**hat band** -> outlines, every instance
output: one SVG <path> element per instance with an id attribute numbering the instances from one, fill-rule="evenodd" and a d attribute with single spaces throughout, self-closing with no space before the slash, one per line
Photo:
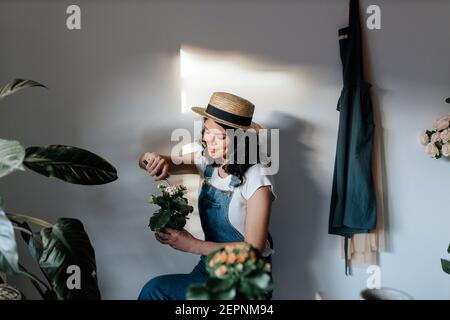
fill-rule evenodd
<path id="1" fill-rule="evenodd" d="M 205 112 L 212 116 L 219 118 L 222 120 L 239 125 L 243 126 L 247 126 L 251 125 L 252 119 L 251 117 L 246 117 L 237 115 L 217 108 L 210 104 L 209 103 L 205 111 Z"/>

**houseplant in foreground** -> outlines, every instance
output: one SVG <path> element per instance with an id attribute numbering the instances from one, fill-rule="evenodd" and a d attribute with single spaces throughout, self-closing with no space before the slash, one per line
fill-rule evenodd
<path id="1" fill-rule="evenodd" d="M 69 218 L 60 218 L 53 224 L 32 216 L 7 212 L 5 203 L 0 196 L 0 272 L 8 274 L 17 274 L 27 276 L 41 296 L 45 299 L 100 299 L 96 273 L 95 252 L 80 220 Z M 34 146 L 24 147 L 17 141 L 0 139 L 0 178 L 19 170 L 23 172 L 26 168 L 44 176 L 56 178 L 69 183 L 85 185 L 97 185 L 109 183 L 117 179 L 117 171 L 111 164 L 97 155 L 86 150 L 71 146 L 59 145 Z M 20 234 L 27 245 L 32 258 L 37 262 L 44 276 L 45 280 L 31 273 L 20 263 L 15 234 Z M 0 99 L 28 87 L 46 87 L 40 83 L 30 80 L 17 79 L 0 88 Z M 79 283 L 75 280 L 74 287 L 70 286 L 73 267 L 78 268 L 80 276 Z M 7 291 L 8 285 L 4 283 L 0 286 L 0 291 Z M 6 282 L 1 277 L 0 282 Z"/>
<path id="2" fill-rule="evenodd" d="M 211 252 L 206 258 L 205 262 L 209 276 L 206 283 L 192 285 L 188 290 L 187 295 L 187 299 L 192 300 L 196 299 L 201 300 L 260 300 L 265 298 L 266 294 L 272 290 L 273 284 L 270 274 L 271 266 L 261 255 L 259 251 L 251 245 L 247 243 L 228 244 L 223 248 Z"/>

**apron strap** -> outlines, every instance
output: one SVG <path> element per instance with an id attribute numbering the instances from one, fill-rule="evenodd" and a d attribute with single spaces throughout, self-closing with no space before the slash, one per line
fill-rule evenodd
<path id="1" fill-rule="evenodd" d="M 348 261 L 348 242 L 349 236 L 347 235 L 345 235 L 344 242 L 344 246 L 345 264 L 345 275 L 349 275 L 350 271 Z"/>
<path id="2" fill-rule="evenodd" d="M 230 181 L 229 186 L 236 187 L 241 184 L 241 179 L 234 175 L 232 175 Z"/>

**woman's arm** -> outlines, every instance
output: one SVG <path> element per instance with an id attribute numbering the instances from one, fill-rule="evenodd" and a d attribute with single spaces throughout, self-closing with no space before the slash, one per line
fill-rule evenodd
<path id="1" fill-rule="evenodd" d="M 145 152 L 140 156 L 138 161 L 139 167 L 147 171 L 150 175 L 155 176 L 155 180 L 158 181 L 166 178 L 170 175 L 185 174 L 198 174 L 198 172 L 194 162 L 195 153 L 191 153 L 181 156 L 173 157 L 152 152 Z M 147 164 L 143 163 L 146 159 Z"/>
<path id="2" fill-rule="evenodd" d="M 258 189 L 249 199 L 247 203 L 247 211 L 245 223 L 245 238 L 244 242 L 252 244 L 256 248 L 260 250 L 264 250 L 267 237 L 271 208 L 272 193 L 270 186 L 265 186 Z M 156 239 L 162 243 L 167 244 L 178 250 L 189 252 L 201 255 L 206 255 L 215 250 L 221 248 L 230 243 L 221 243 L 201 240 L 194 237 L 184 229 L 180 231 L 172 229 L 167 229 L 155 233 Z"/>
<path id="3" fill-rule="evenodd" d="M 265 186 L 260 188 L 248 199 L 245 223 L 245 237 L 244 242 L 252 244 L 256 248 L 263 252 L 266 243 L 271 209 L 271 197 L 272 195 L 270 187 Z M 221 243 L 198 240 L 198 239 L 193 253 L 205 255 L 214 250 L 224 247 L 227 243 Z"/>
<path id="4" fill-rule="evenodd" d="M 245 223 L 245 241 L 251 243 L 253 246 L 262 251 L 265 247 L 267 239 L 271 211 L 272 199 L 272 190 L 270 186 L 263 186 L 258 189 L 249 199 L 247 203 L 247 211 Z"/>

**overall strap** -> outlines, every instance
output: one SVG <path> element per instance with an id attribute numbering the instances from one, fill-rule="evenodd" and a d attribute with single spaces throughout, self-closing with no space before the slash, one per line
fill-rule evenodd
<path id="1" fill-rule="evenodd" d="M 211 177 L 213 172 L 214 168 L 211 164 L 208 164 L 205 169 L 204 173 L 204 177 L 209 178 Z"/>
<path id="2" fill-rule="evenodd" d="M 229 186 L 236 187 L 241 184 L 241 179 L 234 175 L 231 175 L 231 177 L 230 181 Z"/>

